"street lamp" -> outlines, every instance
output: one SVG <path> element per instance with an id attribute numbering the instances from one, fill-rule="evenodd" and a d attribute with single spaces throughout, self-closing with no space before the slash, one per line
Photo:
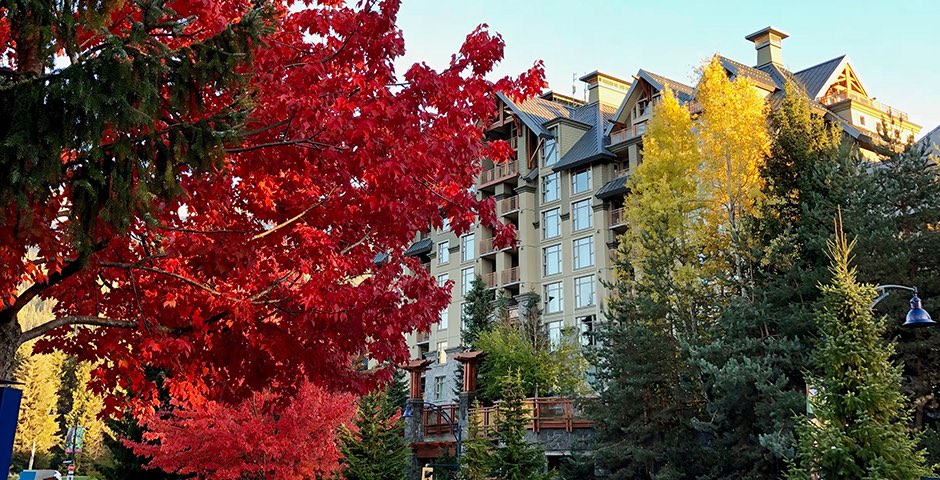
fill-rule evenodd
<path id="1" fill-rule="evenodd" d="M 411 400 L 407 404 L 402 416 L 404 418 L 412 418 L 414 413 L 412 405 L 416 403 L 422 404 L 424 408 L 429 408 L 436 411 L 451 427 L 451 432 L 454 436 L 456 443 L 455 455 L 457 460 L 457 469 L 459 470 L 460 465 L 459 460 L 461 455 L 462 439 L 461 429 L 455 418 L 452 417 L 442 406 L 431 403 Z"/>
<path id="2" fill-rule="evenodd" d="M 879 302 L 888 296 L 890 290 L 903 290 L 913 293 L 910 303 L 910 309 L 906 317 L 906 322 L 901 326 L 911 328 L 917 328 L 935 325 L 937 323 L 932 320 L 928 312 L 923 309 L 921 300 L 917 295 L 917 288 L 898 285 L 879 285 L 874 288 L 880 295 L 871 303 L 870 308 L 874 308 Z"/>

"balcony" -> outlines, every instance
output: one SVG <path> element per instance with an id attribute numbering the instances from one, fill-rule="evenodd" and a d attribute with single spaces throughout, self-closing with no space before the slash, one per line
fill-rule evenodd
<path id="1" fill-rule="evenodd" d="M 486 273 L 482 275 L 482 279 L 484 283 L 487 288 L 493 288 L 497 287 L 497 272 L 489 272 L 491 273 Z"/>
<path id="2" fill-rule="evenodd" d="M 417 332 L 415 337 L 416 345 L 427 344 L 429 341 L 429 336 L 430 336 L 429 332 L 424 331 L 426 332 L 418 331 L 420 332 Z"/>
<path id="3" fill-rule="evenodd" d="M 520 279 L 520 271 L 519 267 L 512 267 L 512 268 L 501 271 L 501 286 L 505 286 L 514 284 L 519 283 Z"/>
<path id="4" fill-rule="evenodd" d="M 422 269 L 427 272 L 430 272 L 431 268 L 431 267 L 430 263 L 422 263 L 421 266 Z"/>
<path id="5" fill-rule="evenodd" d="M 619 144 L 643 135 L 646 130 L 646 122 L 644 122 L 639 124 L 627 127 L 616 132 L 612 132 L 610 135 L 610 144 L 613 145 Z"/>
<path id="6" fill-rule="evenodd" d="M 530 421 L 526 428 L 537 433 L 543 430 L 563 430 L 567 432 L 571 432 L 576 429 L 593 428 L 594 422 L 585 418 L 571 399 L 563 398 L 531 398 L 525 400 L 525 407 L 530 415 Z M 467 413 L 477 417 L 484 431 L 489 432 L 494 431 L 496 427 L 496 419 L 498 415 L 498 406 L 491 406 L 472 409 Z"/>
<path id="7" fill-rule="evenodd" d="M 824 106 L 830 106 L 847 101 L 853 101 L 885 113 L 889 117 L 897 118 L 903 121 L 910 121 L 907 113 L 853 92 L 841 92 L 828 95 L 819 100 Z"/>
<path id="8" fill-rule="evenodd" d="M 423 409 L 423 424 L 425 436 L 448 435 L 452 434 L 453 430 L 453 425 L 447 420 L 447 414 L 452 418 L 457 418 L 459 406 L 455 404 L 440 405 L 444 413 L 440 410 Z"/>
<path id="9" fill-rule="evenodd" d="M 514 161 L 511 161 L 506 163 L 496 165 L 492 168 L 484 171 L 480 174 L 479 181 L 479 187 L 482 188 L 488 187 L 511 179 L 517 177 L 519 173 L 518 168 L 518 163 Z"/>
<path id="10" fill-rule="evenodd" d="M 624 208 L 619 208 L 609 211 L 609 228 L 614 229 L 612 228 L 625 227 L 626 225 L 626 220 L 624 214 Z"/>
<path id="11" fill-rule="evenodd" d="M 625 166 L 623 167 L 615 168 L 613 171 L 611 179 L 615 179 L 627 176 L 629 173 L 629 167 Z"/>
<path id="12" fill-rule="evenodd" d="M 495 245 L 495 238 L 491 237 L 491 238 L 482 239 L 479 244 L 481 257 L 489 255 L 495 254 L 498 250 Z"/>
<path id="13" fill-rule="evenodd" d="M 518 212 L 519 210 L 519 199 L 518 195 L 510 197 L 497 201 L 497 210 L 498 214 L 502 216 Z"/>

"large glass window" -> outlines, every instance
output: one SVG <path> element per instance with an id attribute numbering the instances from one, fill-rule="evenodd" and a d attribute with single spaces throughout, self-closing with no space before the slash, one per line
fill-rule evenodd
<path id="1" fill-rule="evenodd" d="M 441 274 L 440 273 L 437 277 L 438 286 L 441 287 L 445 286 L 445 285 L 449 279 L 449 274 L 445 273 Z"/>
<path id="2" fill-rule="evenodd" d="M 543 239 L 548 239 L 557 237 L 561 235 L 561 226 L 560 209 L 556 208 L 542 212 L 542 219 L 541 223 L 543 235 Z"/>
<path id="3" fill-rule="evenodd" d="M 438 325 L 438 330 L 447 330 L 449 325 L 448 318 L 449 320 L 449 306 L 440 312 L 439 320 Z"/>
<path id="4" fill-rule="evenodd" d="M 577 320 L 580 336 L 582 346 L 596 346 L 595 331 L 595 316 L 585 316 L 583 317 L 578 317 Z"/>
<path id="5" fill-rule="evenodd" d="M 543 299 L 544 303 L 544 310 L 545 314 L 549 314 L 561 312 L 563 308 L 563 286 L 562 282 L 555 282 L 544 285 L 544 295 Z"/>
<path id="6" fill-rule="evenodd" d="M 542 202 L 547 203 L 558 200 L 560 198 L 559 179 L 559 172 L 548 174 L 542 177 Z"/>
<path id="7" fill-rule="evenodd" d="M 558 274 L 562 272 L 562 266 L 561 245 L 554 245 L 543 248 L 543 274 L 546 276 Z"/>
<path id="8" fill-rule="evenodd" d="M 558 160 L 558 156 L 557 143 L 554 138 L 546 139 L 543 145 L 543 166 L 547 167 L 555 164 Z"/>
<path id="9" fill-rule="evenodd" d="M 462 237 L 461 242 L 461 258 L 463 262 L 472 261 L 475 257 L 475 251 L 474 234 L 470 233 Z"/>
<path id="10" fill-rule="evenodd" d="M 449 263 L 449 241 L 443 241 L 438 244 L 438 256 L 439 264 L 445 264 Z"/>
<path id="11" fill-rule="evenodd" d="M 578 269 L 590 267 L 594 265 L 594 246 L 593 237 L 586 237 L 584 238 L 573 240 L 573 268 Z"/>
<path id="12" fill-rule="evenodd" d="M 595 286 L 594 275 L 575 278 L 575 308 L 583 308 L 595 305 Z"/>
<path id="13" fill-rule="evenodd" d="M 435 400 L 441 400 L 444 394 L 445 376 L 435 376 L 433 386 L 434 389 L 433 394 Z"/>
<path id="14" fill-rule="evenodd" d="M 462 295 L 467 295 L 471 289 L 474 278 L 474 267 L 470 267 L 461 270 L 461 291 Z"/>
<path id="15" fill-rule="evenodd" d="M 591 191 L 591 171 L 589 168 L 572 173 L 572 185 L 571 194 L 575 195 L 586 192 Z"/>
<path id="16" fill-rule="evenodd" d="M 562 337 L 562 321 L 555 321 L 553 322 L 548 322 L 546 325 L 548 333 L 549 343 L 551 348 L 554 349 L 558 347 L 561 343 Z"/>
<path id="17" fill-rule="evenodd" d="M 577 231 L 587 229 L 592 227 L 592 214 L 591 199 L 586 199 L 572 204 L 571 219 L 572 217 L 572 231 Z"/>

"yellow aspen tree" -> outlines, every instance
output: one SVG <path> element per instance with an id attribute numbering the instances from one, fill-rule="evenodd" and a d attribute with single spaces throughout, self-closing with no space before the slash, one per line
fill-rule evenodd
<path id="1" fill-rule="evenodd" d="M 753 243 L 747 231 L 749 219 L 758 218 L 764 197 L 764 182 L 761 172 L 770 147 L 764 101 L 747 79 L 739 77 L 732 83 L 716 56 L 704 68 L 702 77 L 698 85 L 696 99 L 703 109 L 697 123 L 699 144 L 702 161 L 699 181 L 706 200 L 706 227 L 703 231 L 706 250 L 715 271 L 731 271 L 734 277 L 730 283 L 745 291 L 751 274 Z"/>
<path id="2" fill-rule="evenodd" d="M 16 380 L 23 383 L 22 388 L 23 394 L 14 448 L 15 452 L 28 458 L 37 455 L 48 454 L 51 448 L 61 442 L 58 432 L 59 428 L 56 409 L 58 398 L 57 393 L 59 388 L 61 364 L 64 356 L 60 353 L 46 354 L 32 354 L 32 342 L 22 345 L 18 354 L 20 361 L 15 372 Z"/>
<path id="3" fill-rule="evenodd" d="M 621 238 L 621 253 L 633 272 L 617 272 L 627 276 L 626 280 L 635 282 L 635 288 L 646 288 L 652 301 L 670 306 L 672 310 L 685 313 L 682 320 L 675 319 L 675 326 L 692 335 L 695 330 L 695 316 L 684 303 L 697 296 L 689 294 L 699 285 L 700 261 L 697 231 L 702 223 L 702 204 L 700 190 L 696 177 L 701 160 L 690 114 L 679 102 L 670 90 L 663 91 L 662 101 L 656 104 L 644 140 L 644 159 L 632 174 L 628 185 L 630 193 L 625 204 L 625 217 L 628 229 Z"/>
<path id="4" fill-rule="evenodd" d="M 94 364 L 87 362 L 82 362 L 77 365 L 76 372 L 76 382 L 78 389 L 74 392 L 72 410 L 67 417 L 69 427 L 77 424 L 84 428 L 83 447 L 81 456 L 86 459 L 100 459 L 106 452 L 103 441 L 106 430 L 105 422 L 99 416 L 104 406 L 103 397 L 90 389 L 89 385 Z"/>

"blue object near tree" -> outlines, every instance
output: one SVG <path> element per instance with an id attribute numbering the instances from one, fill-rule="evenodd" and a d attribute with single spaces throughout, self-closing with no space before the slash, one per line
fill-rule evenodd
<path id="1" fill-rule="evenodd" d="M 18 420 L 19 409 L 22 396 L 22 391 L 18 389 L 10 387 L 0 387 L 0 476 L 6 476 L 10 469 L 14 441 Z"/>

